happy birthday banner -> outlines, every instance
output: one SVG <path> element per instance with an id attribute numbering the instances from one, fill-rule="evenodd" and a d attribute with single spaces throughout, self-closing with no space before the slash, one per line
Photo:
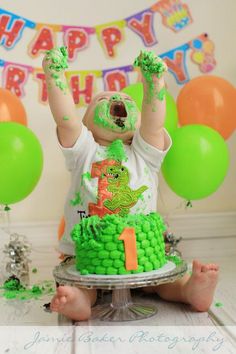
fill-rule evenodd
<path id="1" fill-rule="evenodd" d="M 81 107 L 90 103 L 93 95 L 96 91 L 96 78 L 102 78 L 105 90 L 118 91 L 129 85 L 129 80 L 128 73 L 139 70 L 131 65 L 125 66 L 102 70 L 70 71 L 66 71 L 66 77 L 74 99 L 75 104 Z M 190 58 L 198 66 L 201 72 L 207 73 L 213 70 L 216 64 L 214 56 L 214 43 L 210 40 L 208 35 L 204 33 L 190 41 L 165 53 L 158 55 L 165 61 L 168 66 L 169 72 L 173 74 L 178 84 L 183 84 L 189 81 L 189 75 L 187 70 L 186 57 L 187 51 L 191 49 Z M 6 88 L 14 93 L 19 97 L 25 96 L 24 88 L 28 80 L 30 74 L 32 74 L 34 79 L 39 83 L 39 99 L 41 103 L 47 103 L 47 91 L 45 75 L 41 68 L 35 68 L 31 66 L 5 61 L 0 59 L 0 66 L 3 67 L 2 76 L 2 87 Z"/>
<path id="2" fill-rule="evenodd" d="M 15 45 L 19 42 L 22 37 L 23 32 L 27 27 L 36 31 L 35 36 L 28 47 L 28 53 L 32 58 L 36 58 L 47 50 L 57 46 L 56 41 L 56 32 L 62 32 L 63 36 L 63 41 L 68 50 L 68 57 L 69 61 L 74 61 L 80 51 L 86 49 L 89 45 L 90 35 L 96 34 L 99 42 L 104 50 L 106 55 L 111 58 L 115 57 L 117 50 L 116 46 L 123 42 L 125 37 L 124 28 L 127 27 L 139 35 L 143 42 L 144 46 L 149 47 L 154 45 L 158 42 L 156 36 L 153 25 L 154 15 L 158 12 L 162 17 L 162 23 L 176 33 L 188 25 L 193 22 L 192 18 L 187 5 L 183 4 L 181 0 L 160 0 L 151 7 L 124 19 L 92 27 L 59 25 L 33 22 L 21 16 L 12 13 L 0 8 L 0 44 L 6 49 L 13 49 Z"/>

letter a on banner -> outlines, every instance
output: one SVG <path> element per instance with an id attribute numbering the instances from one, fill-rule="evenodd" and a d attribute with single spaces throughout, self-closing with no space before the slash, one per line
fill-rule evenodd
<path id="1" fill-rule="evenodd" d="M 38 31 L 35 38 L 33 40 L 30 44 L 29 47 L 28 52 L 31 57 L 37 57 L 42 53 L 55 47 L 55 43 L 56 41 L 55 36 L 55 32 L 56 26 L 53 27 L 45 25 L 38 24 L 37 27 Z"/>

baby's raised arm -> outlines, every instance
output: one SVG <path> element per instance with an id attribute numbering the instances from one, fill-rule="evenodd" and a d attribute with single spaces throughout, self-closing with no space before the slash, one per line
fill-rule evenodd
<path id="1" fill-rule="evenodd" d="M 47 52 L 43 60 L 43 67 L 46 77 L 46 81 L 48 93 L 48 97 L 50 108 L 57 126 L 58 137 L 60 142 L 63 147 L 71 147 L 74 145 L 80 134 L 82 129 L 82 125 L 81 120 L 77 117 L 73 98 L 68 87 L 64 71 L 67 67 L 67 55 L 66 48 L 62 47 L 53 49 Z"/>
<path id="2" fill-rule="evenodd" d="M 134 65 L 139 66 L 141 70 L 144 92 L 142 105 L 142 109 L 140 133 L 144 140 L 151 145 L 161 150 L 164 150 L 166 146 L 166 136 L 163 128 L 164 126 L 166 107 L 165 96 L 165 83 L 163 75 L 167 70 L 166 64 L 152 52 L 144 51 L 136 58 Z"/>

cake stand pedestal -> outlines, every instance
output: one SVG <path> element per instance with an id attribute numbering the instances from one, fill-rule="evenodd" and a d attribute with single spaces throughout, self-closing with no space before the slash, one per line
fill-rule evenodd
<path id="1" fill-rule="evenodd" d="M 130 289 L 158 285 L 174 281 L 183 276 L 187 270 L 187 263 L 184 261 L 178 265 L 170 261 L 169 261 L 160 269 L 154 271 L 138 274 L 121 275 L 117 276 L 99 275 L 92 274 L 88 275 L 81 275 L 75 268 L 75 262 L 73 258 L 68 262 L 62 263 L 54 268 L 53 274 L 56 281 L 59 285 L 67 285 L 76 286 L 80 288 L 112 290 L 112 302 L 110 303 L 100 304 L 92 308 L 92 318 L 99 319 L 105 321 L 128 321 L 144 319 L 154 315 L 157 313 L 157 308 L 154 304 L 139 303 L 135 303 L 132 301 Z"/>

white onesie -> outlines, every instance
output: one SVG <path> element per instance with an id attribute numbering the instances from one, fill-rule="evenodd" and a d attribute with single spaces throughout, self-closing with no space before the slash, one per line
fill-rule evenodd
<path id="1" fill-rule="evenodd" d="M 70 255 L 74 255 L 74 244 L 71 238 L 70 233 L 76 223 L 79 223 L 82 218 L 96 214 L 102 216 L 106 214 L 118 213 L 121 215 L 141 213 L 146 214 L 156 210 L 157 202 L 158 173 L 162 162 L 172 143 L 171 138 L 165 129 L 166 150 L 162 151 L 145 142 L 138 130 L 135 131 L 132 143 L 131 145 L 123 145 L 127 158 L 120 162 L 108 159 L 107 152 L 107 148 L 96 143 L 91 132 L 83 125 L 81 134 L 72 148 L 65 148 L 59 145 L 65 157 L 67 169 L 71 172 L 71 184 L 66 199 L 64 212 L 65 224 L 65 231 L 59 245 L 59 250 L 65 254 Z"/>

